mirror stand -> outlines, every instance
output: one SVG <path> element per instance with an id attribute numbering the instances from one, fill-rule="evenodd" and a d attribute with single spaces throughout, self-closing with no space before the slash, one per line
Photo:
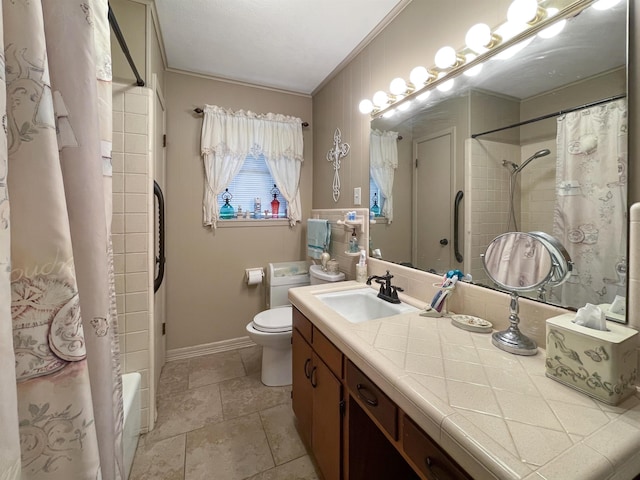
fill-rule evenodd
<path id="1" fill-rule="evenodd" d="M 518 314 L 519 310 L 518 296 L 517 292 L 513 291 L 510 294 L 511 298 L 510 303 L 510 313 L 509 317 L 510 325 L 506 330 L 498 332 L 492 333 L 492 341 L 493 345 L 509 353 L 520 355 L 534 355 L 538 352 L 536 342 L 525 335 L 520 331 L 518 325 L 520 321 Z"/>

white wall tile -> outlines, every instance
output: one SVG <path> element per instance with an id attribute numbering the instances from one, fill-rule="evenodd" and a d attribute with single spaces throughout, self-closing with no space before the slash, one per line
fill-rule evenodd
<path id="1" fill-rule="evenodd" d="M 127 313 L 136 312 L 143 312 L 149 310 L 149 297 L 147 292 L 128 293 L 128 291 L 125 295 L 125 308 Z"/>
<path id="2" fill-rule="evenodd" d="M 125 113 L 124 116 L 124 132 L 129 133 L 140 134 L 147 135 L 148 131 L 147 115 L 143 115 L 131 113 Z"/>
<path id="3" fill-rule="evenodd" d="M 143 233 L 148 232 L 148 219 L 147 214 L 127 213 L 125 216 L 125 233 Z"/>

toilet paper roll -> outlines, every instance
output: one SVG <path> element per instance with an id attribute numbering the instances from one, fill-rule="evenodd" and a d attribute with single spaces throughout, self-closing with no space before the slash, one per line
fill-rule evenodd
<path id="1" fill-rule="evenodd" d="M 264 273 L 262 268 L 258 268 L 254 269 L 246 269 L 246 281 L 248 285 L 256 285 L 262 283 Z"/>

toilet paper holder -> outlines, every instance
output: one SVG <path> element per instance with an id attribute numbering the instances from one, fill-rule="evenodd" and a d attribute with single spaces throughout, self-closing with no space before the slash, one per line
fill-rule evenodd
<path id="1" fill-rule="evenodd" d="M 262 283 L 264 276 L 264 270 L 261 266 L 257 268 L 249 268 L 245 269 L 245 280 L 248 285 L 256 285 Z"/>

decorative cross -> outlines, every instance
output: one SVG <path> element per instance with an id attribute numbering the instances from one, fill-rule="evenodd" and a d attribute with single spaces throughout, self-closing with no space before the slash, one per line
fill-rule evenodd
<path id="1" fill-rule="evenodd" d="M 337 128 L 334 134 L 334 147 L 328 151 L 326 157 L 329 162 L 333 162 L 334 173 L 333 186 L 333 196 L 334 202 L 338 201 L 340 194 L 340 181 L 339 177 L 340 161 L 343 158 L 349 153 L 350 147 L 347 142 L 340 144 L 341 138 L 341 132 L 339 128 Z"/>

